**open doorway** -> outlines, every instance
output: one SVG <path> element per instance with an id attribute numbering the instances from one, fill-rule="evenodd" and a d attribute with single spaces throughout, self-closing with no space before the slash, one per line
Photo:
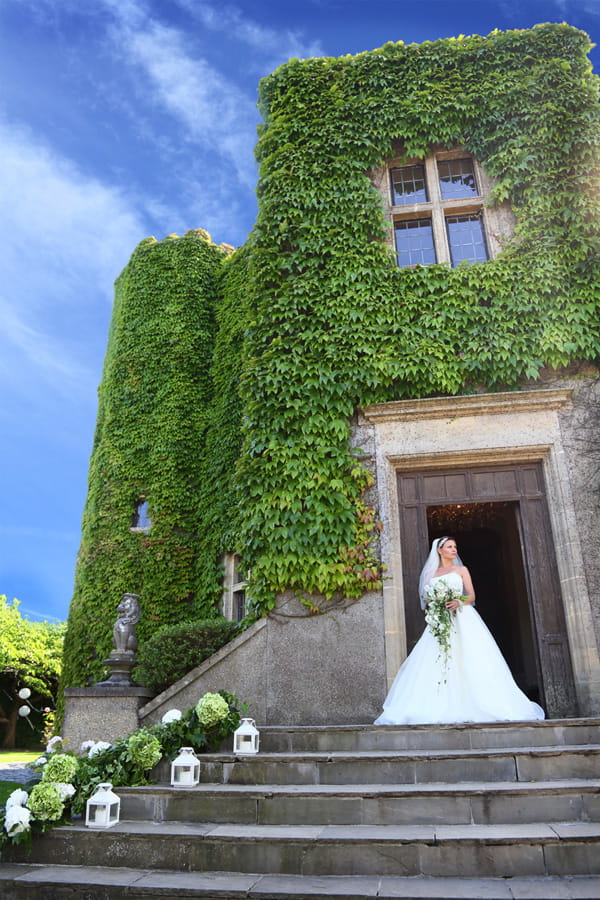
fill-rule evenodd
<path id="1" fill-rule="evenodd" d="M 407 653 L 411 650 L 423 631 L 423 616 L 418 599 L 419 574 L 434 537 L 449 533 L 457 539 L 460 553 L 473 575 L 479 611 L 494 635 L 517 681 L 528 696 L 539 701 L 549 718 L 577 715 L 577 702 L 560 583 L 554 550 L 554 541 L 546 502 L 543 471 L 539 462 L 459 468 L 397 471 L 399 524 Z"/>
<path id="2" fill-rule="evenodd" d="M 537 645 L 532 624 L 532 617 L 519 531 L 519 503 L 514 501 L 449 504 L 426 507 L 429 542 L 443 534 L 456 538 L 462 562 L 470 569 L 476 593 L 476 608 L 493 635 L 519 687 L 533 700 L 543 703 Z"/>

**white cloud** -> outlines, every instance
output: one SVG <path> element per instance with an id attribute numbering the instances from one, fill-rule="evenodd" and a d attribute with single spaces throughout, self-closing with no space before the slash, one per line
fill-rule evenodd
<path id="1" fill-rule="evenodd" d="M 114 279 L 125 264 L 133 248 L 145 234 L 145 229 L 131 202 L 117 189 L 85 174 L 71 162 L 52 151 L 44 142 L 22 127 L 0 120 L 0 194 L 3 198 L 3 212 L 0 218 L 0 242 L 3 252 L 2 279 L 0 283 L 0 320 L 4 344 L 1 366 L 4 374 L 19 391 L 32 390 L 36 378 L 60 391 L 87 390 L 97 382 L 97 373 L 89 370 L 88 357 L 100 355 L 98 346 L 93 354 L 85 342 L 97 340 L 97 326 L 108 321 Z"/>
<path id="2" fill-rule="evenodd" d="M 252 187 L 256 179 L 253 156 L 258 118 L 254 102 L 203 58 L 195 58 L 187 52 L 183 35 L 177 29 L 154 22 L 142 30 L 123 30 L 120 35 L 128 61 L 138 64 L 150 79 L 155 98 L 186 128 L 188 141 L 192 141 L 226 159 L 234 168 L 240 181 L 247 187 Z M 153 94 L 150 90 L 146 97 L 151 100 Z"/>
<path id="3" fill-rule="evenodd" d="M 322 47 L 318 41 L 307 42 L 301 33 L 288 29 L 279 30 L 262 25 L 246 16 L 244 12 L 234 5 L 229 4 L 216 6 L 210 3 L 193 0 L 177 0 L 180 6 L 203 23 L 209 30 L 223 32 L 229 37 L 246 45 L 262 57 L 263 63 L 260 68 L 266 74 L 290 58 L 304 58 L 323 55 Z"/>
<path id="4" fill-rule="evenodd" d="M 85 368 L 74 360 L 66 357 L 59 338 L 55 338 L 32 327 L 15 310 L 10 307 L 8 301 L 0 296 L 0 330 L 4 340 L 21 353 L 26 366 L 35 366 L 45 371 L 47 382 L 58 384 L 78 381 L 86 374 Z"/>

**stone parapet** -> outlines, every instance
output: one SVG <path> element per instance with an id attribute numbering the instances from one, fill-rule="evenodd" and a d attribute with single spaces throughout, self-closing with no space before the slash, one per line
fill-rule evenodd
<path id="1" fill-rule="evenodd" d="M 65 709 L 62 734 L 65 749 L 77 751 L 83 742 L 89 740 L 102 740 L 111 743 L 132 733 L 139 728 L 138 709 L 153 696 L 153 692 L 146 688 L 135 686 L 118 686 L 103 684 L 84 688 L 70 688 L 65 690 Z"/>

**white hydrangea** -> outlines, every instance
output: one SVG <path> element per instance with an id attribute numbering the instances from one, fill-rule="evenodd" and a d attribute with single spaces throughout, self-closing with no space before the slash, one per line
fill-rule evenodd
<path id="1" fill-rule="evenodd" d="M 53 782 L 54 787 L 56 788 L 63 802 L 74 795 L 76 791 L 74 786 L 72 784 L 60 782 Z"/>
<path id="2" fill-rule="evenodd" d="M 80 755 L 86 755 L 90 751 L 92 747 L 94 747 L 96 742 L 93 740 L 88 740 L 81 743 L 80 750 Z"/>
<path id="3" fill-rule="evenodd" d="M 180 720 L 182 716 L 182 712 L 178 709 L 174 708 L 171 708 L 164 714 L 161 720 L 162 724 L 169 724 L 172 722 Z"/>
<path id="4" fill-rule="evenodd" d="M 110 748 L 111 744 L 107 742 L 103 741 L 96 741 L 93 745 L 88 752 L 88 758 L 91 758 L 102 751 Z"/>
<path id="5" fill-rule="evenodd" d="M 17 789 L 11 793 L 6 802 L 5 806 L 7 810 L 12 807 L 17 806 L 24 806 L 27 802 L 28 798 L 28 794 L 25 790 L 21 789 Z"/>
<path id="6" fill-rule="evenodd" d="M 49 741 L 46 747 L 46 753 L 50 753 L 54 752 L 55 747 L 60 744 L 62 748 L 62 740 L 63 740 L 61 736 L 55 736 Z"/>
<path id="7" fill-rule="evenodd" d="M 31 811 L 27 808 L 20 805 L 14 805 L 6 810 L 4 826 L 7 833 L 11 838 L 21 832 L 28 831 L 30 827 Z"/>

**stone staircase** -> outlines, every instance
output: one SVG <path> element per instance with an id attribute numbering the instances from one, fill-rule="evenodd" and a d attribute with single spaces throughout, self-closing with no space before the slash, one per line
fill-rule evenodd
<path id="1" fill-rule="evenodd" d="M 166 766 L 163 783 L 141 788 L 121 788 L 121 823 L 106 831 L 93 831 L 80 824 L 54 829 L 35 841 L 30 856 L 16 851 L 0 868 L 0 896 L 5 900 L 36 900 L 140 898 L 247 898 L 281 900 L 289 898 L 437 898 L 499 898 L 600 898 L 600 718 L 517 724 L 391 727 L 360 726 L 318 727 L 269 727 L 261 729 L 261 754 L 237 759 L 230 752 L 202 756 L 201 784 L 192 789 L 170 788 Z"/>

